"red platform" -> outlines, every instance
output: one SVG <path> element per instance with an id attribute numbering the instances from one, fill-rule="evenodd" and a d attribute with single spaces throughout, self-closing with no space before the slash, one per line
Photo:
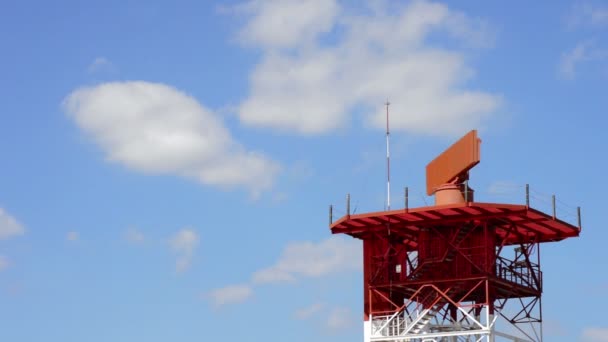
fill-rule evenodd
<path id="1" fill-rule="evenodd" d="M 510 245 L 534 242 L 554 242 L 579 235 L 580 228 L 555 218 L 535 209 L 522 205 L 470 202 L 438 206 L 434 206 L 348 215 L 331 224 L 330 228 L 333 234 L 343 233 L 361 239 L 380 231 L 386 231 L 388 224 L 394 233 L 404 237 L 404 242 L 412 247 L 416 247 L 418 242 L 418 234 L 423 227 L 463 223 L 473 221 L 483 221 L 496 227 L 497 237 L 497 245 Z"/>

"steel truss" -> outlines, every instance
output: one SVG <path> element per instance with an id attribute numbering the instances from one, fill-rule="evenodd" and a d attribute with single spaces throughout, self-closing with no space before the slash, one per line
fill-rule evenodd
<path id="1" fill-rule="evenodd" d="M 516 246 L 506 246 L 502 243 L 494 248 L 495 263 L 484 269 L 478 269 L 480 275 L 464 278 L 424 279 L 424 274 L 429 271 L 429 265 L 418 261 L 418 250 L 392 244 L 390 236 L 376 236 L 384 242 L 373 252 L 374 270 L 370 275 L 368 301 L 369 323 L 366 327 L 365 342 L 400 341 L 423 342 L 491 341 L 542 342 L 542 325 L 541 304 L 542 282 L 539 247 L 537 242 L 522 243 Z M 483 235 L 488 228 L 487 223 L 470 226 L 462 226 L 451 235 L 443 236 L 449 247 L 441 260 L 433 260 L 433 264 L 450 263 L 458 253 L 472 264 L 470 252 L 466 252 L 458 245 L 476 231 Z M 391 269 L 399 258 L 405 266 L 403 275 L 397 274 Z M 514 226 L 506 226 L 504 230 L 512 230 Z M 442 236 L 438 231 L 434 236 Z M 508 258 L 507 253 L 515 253 Z"/>
<path id="2" fill-rule="evenodd" d="M 489 280 L 479 280 L 465 295 L 459 296 L 450 295 L 453 291 L 451 287 L 442 290 L 437 286 L 430 284 L 421 285 L 405 302 L 402 306 L 390 314 L 379 314 L 370 316 L 369 331 L 365 342 L 390 342 L 394 341 L 423 342 L 475 342 L 504 340 L 518 342 L 542 342 L 542 337 L 531 335 L 527 329 L 521 327 L 521 322 L 516 322 L 503 313 L 504 303 L 499 309 L 490 302 L 490 287 Z M 486 301 L 481 303 L 468 302 L 464 299 L 479 288 L 486 289 Z M 511 330 L 496 331 L 497 322 L 502 318 L 511 323 Z M 382 292 L 375 290 L 370 290 L 382 296 Z M 502 326 L 503 330 L 509 326 Z"/>

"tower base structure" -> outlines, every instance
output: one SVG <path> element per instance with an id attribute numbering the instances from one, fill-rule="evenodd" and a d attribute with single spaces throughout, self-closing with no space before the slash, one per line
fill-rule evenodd
<path id="1" fill-rule="evenodd" d="M 526 322 L 520 322 L 516 323 L 500 310 L 489 303 L 483 303 L 479 304 L 458 302 L 460 299 L 450 297 L 448 288 L 445 292 L 433 285 L 423 285 L 411 298 L 418 297 L 424 293 L 427 299 L 436 304 L 431 307 L 424 307 L 421 303 L 409 298 L 401 308 L 390 314 L 371 315 L 368 320 L 364 322 L 364 342 L 467 342 L 490 342 L 501 341 L 524 342 L 542 342 L 542 322 L 537 318 L 528 317 Z M 488 284 L 483 280 L 477 283 L 482 287 L 489 288 Z"/>
<path id="2" fill-rule="evenodd" d="M 579 228 L 525 205 L 467 202 L 445 205 L 350 215 L 345 216 L 331 225 L 332 232 L 350 235 L 363 241 L 364 285 L 364 342 L 396 341 L 427 342 L 493 341 L 543 342 L 541 300 L 543 282 L 540 264 L 540 244 L 554 242 L 579 235 Z"/>

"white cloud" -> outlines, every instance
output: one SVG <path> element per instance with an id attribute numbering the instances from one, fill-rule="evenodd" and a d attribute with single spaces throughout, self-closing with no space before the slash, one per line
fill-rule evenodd
<path id="1" fill-rule="evenodd" d="M 240 6 L 241 11 L 251 15 L 251 19 L 240 33 L 240 37 L 243 42 L 267 48 L 292 47 L 298 44 L 312 43 L 318 34 L 330 31 L 334 25 L 335 19 L 339 12 L 339 7 L 336 0 L 253 0 Z"/>
<path id="2" fill-rule="evenodd" d="M 414 1 L 396 11 L 376 10 L 370 14 L 352 15 L 341 9 L 332 1 L 310 1 L 303 4 L 297 1 L 277 1 L 263 2 L 253 1 L 248 3 L 251 18 L 245 28 L 244 40 L 263 49 L 263 57 L 250 76 L 251 89 L 249 97 L 239 107 L 239 118 L 246 124 L 306 134 L 321 134 L 346 125 L 357 108 L 363 108 L 365 124 L 378 128 L 383 126 L 384 117 L 379 109 L 387 97 L 391 102 L 391 126 L 396 129 L 428 134 L 456 134 L 478 125 L 500 105 L 500 96 L 468 89 L 463 86 L 475 73 L 465 64 L 465 52 L 430 45 L 425 42 L 431 33 L 442 32 L 459 42 L 476 44 L 487 39 L 483 24 L 471 19 L 440 4 L 424 1 Z M 340 26 L 330 33 L 332 44 L 327 43 L 323 34 L 335 26 Z M 299 6 L 309 6 L 313 8 L 303 16 Z M 297 23 L 292 30 L 285 28 L 284 22 Z M 319 11 L 324 5 L 332 10 Z M 318 21 L 324 24 L 314 26 Z"/>
<path id="3" fill-rule="evenodd" d="M 608 342 L 608 328 L 607 328 L 590 327 L 583 330 L 582 335 L 582 341 L 589 342 Z"/>
<path id="4" fill-rule="evenodd" d="M 339 272 L 357 270 L 361 269 L 362 262 L 361 249 L 360 243 L 356 240 L 333 236 L 317 243 L 313 242 L 297 242 L 288 244 L 283 251 L 278 261 L 271 267 L 258 271 L 253 274 L 252 281 L 259 284 L 264 283 L 274 283 L 295 281 L 299 277 L 318 277 Z"/>
<path id="5" fill-rule="evenodd" d="M 295 310 L 294 317 L 297 319 L 301 320 L 305 320 L 310 318 L 316 315 L 320 312 L 325 308 L 325 304 L 323 303 L 315 303 L 311 305 L 300 309 L 296 311 Z"/>
<path id="6" fill-rule="evenodd" d="M 0 256 L 0 271 L 2 271 L 6 269 L 6 268 L 10 266 L 10 264 L 9 260 L 5 257 L 1 255 Z"/>
<path id="7" fill-rule="evenodd" d="M 25 230 L 24 226 L 20 223 L 12 216 L 2 208 L 0 208 L 0 240 L 3 240 L 18 236 L 25 234 Z"/>
<path id="8" fill-rule="evenodd" d="M 103 57 L 98 57 L 94 59 L 94 60 L 89 66 L 86 70 L 90 73 L 93 73 L 104 70 L 111 70 L 113 69 L 113 65 L 107 58 Z"/>
<path id="9" fill-rule="evenodd" d="M 147 82 L 113 82 L 91 87 L 78 88 L 64 99 L 64 108 L 82 130 L 89 134 L 105 153 L 109 161 L 122 164 L 134 170 L 157 174 L 174 174 L 194 179 L 204 184 L 226 187 L 242 186 L 247 188 L 255 195 L 271 186 L 279 170 L 279 165 L 258 152 L 248 151 L 231 137 L 230 133 L 217 117 L 193 98 L 167 85 Z"/>
<path id="10" fill-rule="evenodd" d="M 581 63 L 608 59 L 608 50 L 604 50 L 599 47 L 592 41 L 585 41 L 578 44 L 571 50 L 562 54 L 558 68 L 558 72 L 561 77 L 568 79 L 573 79 L 576 75 L 576 69 Z"/>
<path id="11" fill-rule="evenodd" d="M 66 234 L 66 240 L 72 242 L 78 241 L 80 237 L 80 234 L 77 232 L 75 231 L 71 231 Z"/>
<path id="12" fill-rule="evenodd" d="M 145 238 L 144 234 L 142 232 L 135 228 L 131 227 L 132 228 L 128 228 L 124 234 L 124 239 L 128 242 L 134 244 L 140 244 L 144 242 Z"/>
<path id="13" fill-rule="evenodd" d="M 329 315 L 327 319 L 327 328 L 332 331 L 341 330 L 348 328 L 354 325 L 355 321 L 352 311 L 347 308 L 336 307 L 332 310 Z"/>
<path id="14" fill-rule="evenodd" d="M 216 306 L 242 302 L 253 294 L 253 286 L 262 284 L 295 282 L 300 278 L 316 278 L 336 273 L 361 270 L 362 264 L 361 243 L 356 240 L 339 236 L 333 236 L 325 240 L 318 242 L 294 242 L 287 245 L 276 263 L 272 266 L 253 273 L 250 284 L 229 286 L 213 291 L 208 295 Z M 318 303 L 294 312 L 294 317 L 298 319 L 306 319 L 321 310 L 324 304 Z M 337 316 L 333 325 L 339 325 Z"/>
<path id="15" fill-rule="evenodd" d="M 176 271 L 179 273 L 186 271 L 190 267 L 194 253 L 199 244 L 199 236 L 194 230 L 185 228 L 179 231 L 168 241 L 171 248 L 178 256 L 176 262 Z"/>
<path id="16" fill-rule="evenodd" d="M 604 6 L 599 6 L 589 2 L 584 2 L 575 4 L 568 19 L 568 25 L 571 29 L 583 26 L 598 27 L 608 26 L 608 7 Z"/>
<path id="17" fill-rule="evenodd" d="M 572 79 L 570 78 L 574 78 L 575 74 L 576 65 L 582 61 L 586 59 L 585 54 L 586 46 L 584 43 L 580 43 L 572 50 L 568 52 L 562 54 L 559 65 L 558 70 L 561 77 Z"/>
<path id="18" fill-rule="evenodd" d="M 234 304 L 242 302 L 246 300 L 252 296 L 253 292 L 251 287 L 247 285 L 231 285 L 222 288 L 216 289 L 210 292 L 208 296 L 211 300 L 214 306 L 218 307 L 230 304 Z"/>

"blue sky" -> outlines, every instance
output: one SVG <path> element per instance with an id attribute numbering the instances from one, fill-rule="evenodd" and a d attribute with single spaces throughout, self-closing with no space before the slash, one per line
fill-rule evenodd
<path id="1" fill-rule="evenodd" d="M 473 170 L 470 179 L 480 201 L 523 201 L 523 184 L 530 183 L 533 191 L 532 205 L 544 210 L 552 193 L 559 199 L 558 215 L 570 220 L 575 206 L 583 207 L 583 232 L 580 238 L 543 247 L 545 337 L 551 341 L 608 341 L 608 328 L 602 310 L 608 302 L 606 231 L 600 222 L 606 188 L 605 115 L 608 104 L 608 5 L 601 1 L 477 2 L 292 0 L 251 2 L 148 1 L 58 2 L 22 1 L 2 4 L 0 14 L 0 157 L 0 341 L 195 341 L 221 339 L 350 341 L 361 339 L 362 283 L 359 242 L 329 235 L 327 205 L 335 203 L 337 216 L 344 213 L 344 195 L 351 192 L 357 212 L 383 209 L 385 192 L 383 101 L 391 99 L 393 208 L 401 206 L 403 186 L 411 187 L 411 205 L 424 205 L 424 165 L 462 133 L 477 127 L 482 139 L 482 163 Z"/>

